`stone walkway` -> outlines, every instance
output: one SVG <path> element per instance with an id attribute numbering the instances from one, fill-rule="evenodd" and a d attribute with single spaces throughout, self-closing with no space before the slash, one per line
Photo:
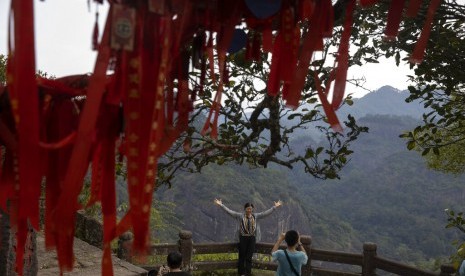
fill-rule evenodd
<path id="1" fill-rule="evenodd" d="M 71 275 L 75 276 L 79 275 L 92 276 L 96 276 L 101 275 L 101 266 L 102 250 L 78 239 L 75 239 L 74 244 L 74 250 L 76 261 L 73 271 L 65 273 L 63 275 Z M 37 238 L 37 250 L 39 271 L 37 275 L 46 276 L 54 276 L 59 275 L 58 260 L 57 262 L 56 251 L 46 251 L 44 247 L 44 238 L 43 233 L 38 233 Z M 119 259 L 114 256 L 112 257 L 113 262 L 114 276 L 147 275 L 147 271 L 141 268 Z"/>

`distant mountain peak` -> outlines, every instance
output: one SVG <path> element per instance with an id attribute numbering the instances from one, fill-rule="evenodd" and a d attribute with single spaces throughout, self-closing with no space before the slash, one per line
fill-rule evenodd
<path id="1" fill-rule="evenodd" d="M 344 106 L 337 112 L 343 119 L 349 114 L 353 115 L 356 118 L 360 118 L 364 116 L 372 114 L 373 115 L 379 114 L 380 115 L 393 115 L 402 116 L 406 115 L 415 118 L 421 118 L 422 113 L 425 113 L 425 109 L 418 102 L 408 103 L 405 100 L 409 94 L 408 90 L 400 90 L 389 85 L 385 85 L 374 91 L 360 98 L 355 98 L 353 106 Z"/>
<path id="2" fill-rule="evenodd" d="M 377 90 L 373 92 L 376 93 L 383 93 L 390 92 L 401 93 L 402 91 L 391 86 L 387 85 L 381 87 Z"/>

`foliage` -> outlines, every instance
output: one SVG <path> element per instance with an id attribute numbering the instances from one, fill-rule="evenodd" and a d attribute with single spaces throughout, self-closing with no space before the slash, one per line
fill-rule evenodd
<path id="1" fill-rule="evenodd" d="M 191 274 L 193 275 L 196 276 L 230 276 L 237 275 L 237 270 L 235 269 L 230 269 L 228 270 L 224 270 L 206 271 L 195 271 Z"/>
<path id="2" fill-rule="evenodd" d="M 367 131 L 366 128 L 358 126 L 353 118 L 349 118 L 345 123 L 345 133 L 334 133 L 327 125 L 318 129 L 327 139 L 327 143 L 323 144 L 318 147 L 308 147 L 298 152 L 293 150 L 289 143 L 289 138 L 292 133 L 302 129 L 313 127 L 315 122 L 324 122 L 326 118 L 317 99 L 316 92 L 313 88 L 313 77 L 308 76 L 302 98 L 302 106 L 294 111 L 286 107 L 279 97 L 272 97 L 267 94 L 266 86 L 270 65 L 266 55 L 262 56 L 262 61 L 253 63 L 246 60 L 244 50 L 228 57 L 229 82 L 223 93 L 224 101 L 219 111 L 218 140 L 212 140 L 200 134 L 201 125 L 206 119 L 206 115 L 213 104 L 212 98 L 218 86 L 209 79 L 204 87 L 203 93 L 199 93 L 198 100 L 191 118 L 191 126 L 187 132 L 160 161 L 158 182 L 170 184 L 177 171 L 200 172 L 203 167 L 211 163 L 215 163 L 220 165 L 229 163 L 242 164 L 247 164 L 252 167 L 266 167 L 272 163 L 292 169 L 297 164 L 302 164 L 305 172 L 317 178 L 326 179 L 338 178 L 338 173 L 347 162 L 349 156 L 352 152 L 349 148 L 351 143 L 362 133 Z M 330 68 L 324 66 L 326 56 L 330 49 L 330 42 L 326 45 L 324 58 L 315 63 L 318 67 L 319 72 L 328 73 Z M 198 87 L 197 77 L 194 73 L 191 79 L 193 87 Z M 188 143 L 189 151 L 183 151 Z M 348 98 L 346 102 L 350 103 L 352 99 Z"/>
<path id="3" fill-rule="evenodd" d="M 444 209 L 447 216 L 447 222 L 446 228 L 453 228 L 465 234 L 465 217 L 463 212 L 456 213 L 456 212 L 450 209 Z M 457 269 L 465 258 L 465 242 L 462 238 L 461 240 L 457 240 L 453 242 L 457 250 L 457 252 L 450 257 L 454 265 Z"/>
<path id="4" fill-rule="evenodd" d="M 158 233 L 174 232 L 178 233 L 182 224 L 176 215 L 175 211 L 176 205 L 172 202 L 160 201 L 154 200 L 152 203 L 152 207 L 150 212 L 150 228 L 152 231 L 152 238 L 156 237 L 152 242 L 159 242 L 162 240 L 166 239 L 166 235 L 161 235 Z M 100 201 L 90 206 L 86 206 L 90 198 L 90 193 L 91 183 L 88 177 L 84 180 L 84 184 L 78 199 L 80 204 L 85 207 L 85 211 L 86 215 L 99 219 L 101 219 L 102 214 Z M 127 189 L 117 184 L 117 194 L 119 195 L 117 201 L 117 212 L 118 217 L 122 217 L 128 210 L 128 200 Z M 123 182 L 120 178 L 116 183 Z"/>
<path id="5" fill-rule="evenodd" d="M 6 62 L 7 60 L 5 55 L 0 54 L 0 85 L 6 85 Z"/>
<path id="6" fill-rule="evenodd" d="M 447 166 L 456 161 L 464 165 L 463 157 L 456 156 L 451 160 L 445 160 L 443 165 L 430 155 L 438 155 L 443 149 L 449 153 L 461 148 L 462 142 L 465 138 L 465 130 L 464 126 L 465 116 L 463 105 L 465 99 L 464 88 L 465 72 L 463 62 L 456 62 L 462 59 L 465 52 L 465 16 L 464 18 L 465 5 L 461 2 L 453 0 L 444 0 L 441 4 L 435 15 L 426 53 L 423 62 L 418 64 L 410 63 L 410 67 L 414 69 L 415 74 L 409 78 L 415 85 L 409 87 L 410 96 L 406 100 L 407 102 L 420 101 L 427 110 L 423 116 L 421 125 L 401 136 L 406 139 L 408 149 L 417 149 L 431 161 L 431 166 L 447 172 Z M 354 45 L 362 46 L 354 53 L 354 61 L 361 66 L 363 62 L 376 63 L 379 57 L 395 58 L 397 64 L 410 61 L 404 52 L 411 53 L 423 27 L 428 8 L 425 1 L 416 18 L 406 18 L 401 25 L 397 40 L 383 39 L 381 34 L 385 27 L 383 16 L 388 8 L 388 2 L 381 2 L 373 7 L 361 11 L 362 16 L 356 18 L 361 21 L 356 21 L 354 32 Z M 447 158 L 451 155 L 445 154 L 439 158 Z M 452 146 L 457 143 L 457 147 Z M 452 172 L 457 172 L 455 168 Z"/>
<path id="7" fill-rule="evenodd" d="M 354 153 L 351 161 L 342 174 L 340 181 L 325 181 L 325 183 L 307 183 L 297 186 L 307 208 L 315 208 L 315 212 L 332 211 L 334 217 L 347 222 L 356 237 L 363 241 L 375 242 L 378 246 L 378 254 L 400 261 L 414 263 L 418 266 L 429 269 L 437 268 L 436 259 L 441 258 L 441 263 L 447 262 L 446 259 L 454 249 L 448 243 L 459 236 L 455 233 L 444 231 L 445 219 L 441 210 L 448 208 L 460 208 L 462 201 L 461 195 L 463 186 L 461 178 L 442 174 L 428 170 L 421 158 L 414 153 L 405 152 L 401 140 L 396 138 L 402 129 L 409 129 L 420 121 L 405 117 L 372 116 L 358 120 L 370 128 L 370 135 L 363 136 L 353 144 Z M 329 230 L 324 234 L 312 232 L 315 243 L 326 236 L 332 234 L 335 240 L 342 234 Z M 306 181 L 297 171 L 295 178 L 296 183 Z M 326 245 L 318 245 L 318 248 L 327 248 Z M 351 244 L 356 244 L 356 240 L 352 240 Z"/>
<path id="8" fill-rule="evenodd" d="M 465 145 L 465 110 L 463 106 L 465 99 L 465 73 L 463 60 L 465 51 L 465 5 L 461 2 L 453 0 L 445 0 L 441 5 L 436 15 L 424 62 L 415 66 L 415 75 L 410 77 L 415 84 L 409 87 L 410 95 L 407 101 L 421 100 L 425 108 L 431 109 L 423 115 L 422 124 L 400 136 L 407 140 L 407 149 L 421 152 L 430 168 L 446 173 L 461 174 L 465 172 L 465 155 L 463 149 Z M 419 22 L 411 21 L 405 24 L 404 29 L 399 36 L 399 40 L 394 43 L 398 48 L 405 50 L 412 49 L 412 42 L 418 31 Z M 446 209 L 448 220 L 447 228 L 455 228 L 464 233 L 463 213 L 456 213 L 450 209 Z M 453 255 L 452 259 L 457 267 L 460 261 L 465 258 L 465 243 L 461 241 L 454 242 L 457 248 L 457 254 Z"/>
<path id="9" fill-rule="evenodd" d="M 421 64 L 411 64 L 410 67 L 414 69 L 415 75 L 409 78 L 415 84 L 409 87 L 410 96 L 406 100 L 407 102 L 420 101 L 427 111 L 423 115 L 421 124 L 409 131 L 405 132 L 400 136 L 406 140 L 407 149 L 419 151 L 427 162 L 429 168 L 442 172 L 459 175 L 465 172 L 465 156 L 463 149 L 465 145 L 465 110 L 463 106 L 465 99 L 465 73 L 463 60 L 465 51 L 465 6 L 463 2 L 452 0 L 444 0 L 441 4 L 435 16 L 424 60 Z M 426 6 L 420 12 L 421 20 L 414 19 L 406 20 L 402 27 L 397 40 L 384 44 L 375 37 L 370 38 L 373 45 L 381 45 L 380 55 L 395 58 L 397 63 L 401 62 L 401 51 L 412 52 L 413 48 L 421 29 L 426 13 Z M 447 210 L 448 220 L 447 228 L 454 227 L 462 231 L 462 213 L 455 214 L 453 211 Z M 463 252 L 464 244 L 458 241 L 457 246 L 458 254 L 452 257 L 456 263 L 465 257 Z M 375 18 L 367 17 L 368 28 L 375 29 L 378 22 L 372 20 Z M 366 10 L 368 16 L 373 15 L 373 10 Z M 408 61 L 405 57 L 402 61 Z"/>
<path id="10" fill-rule="evenodd" d="M 218 253 L 214 254 L 193 254 L 192 262 L 205 262 L 203 261 L 214 262 L 224 261 L 237 260 L 238 258 L 238 253 Z M 223 270 L 207 271 L 193 271 L 191 275 L 202 276 L 210 276 L 219 275 L 224 276 L 233 275 L 237 275 L 237 269 L 221 269 Z M 157 255 L 153 256 L 150 256 L 148 262 L 143 263 L 144 266 L 158 266 L 166 264 L 166 255 Z M 271 262 L 270 255 L 257 254 L 256 258 L 257 258 L 261 261 Z M 274 275 L 276 272 L 260 270 L 259 275 Z M 253 269 L 254 274 L 256 274 L 258 270 Z"/>
<path id="11" fill-rule="evenodd" d="M 91 206 L 87 206 L 88 203 L 90 199 L 91 193 L 91 182 L 89 178 L 85 178 L 84 181 L 83 187 L 78 197 L 78 200 L 80 205 L 85 207 L 85 214 L 88 216 L 96 218 L 101 219 L 101 206 L 99 202 Z"/>
<path id="12" fill-rule="evenodd" d="M 415 149 L 421 152 L 426 157 L 432 168 L 447 172 L 459 173 L 463 171 L 459 167 L 465 163 L 464 157 L 457 154 L 449 155 L 462 147 L 465 136 L 465 112 L 463 106 L 465 95 L 464 85 L 465 75 L 462 62 L 456 62 L 463 59 L 463 54 L 465 50 L 465 34 L 464 30 L 465 24 L 465 19 L 463 15 L 465 10 L 463 3 L 452 0 L 447 0 L 442 3 L 436 14 L 434 23 L 424 61 L 420 64 L 411 65 L 415 70 L 415 75 L 410 77 L 416 86 L 409 86 L 410 97 L 406 101 L 420 100 L 429 111 L 423 115 L 422 124 L 401 136 L 407 140 L 408 149 Z M 400 39 L 393 44 L 397 48 L 405 50 L 413 49 L 412 42 L 419 32 L 422 21 L 411 20 L 406 22 L 403 31 L 399 34 Z M 449 167 L 453 164 L 458 163 L 455 167 Z M 440 155 L 441 151 L 445 153 Z M 388 49 L 387 52 L 393 51 Z"/>

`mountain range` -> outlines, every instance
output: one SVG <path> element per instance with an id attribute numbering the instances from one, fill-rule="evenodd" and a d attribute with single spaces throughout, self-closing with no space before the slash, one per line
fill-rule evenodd
<path id="1" fill-rule="evenodd" d="M 369 126 L 369 131 L 353 143 L 353 154 L 349 163 L 342 171 L 340 180 L 316 180 L 297 168 L 291 170 L 274 166 L 264 169 L 251 169 L 246 166 L 230 165 L 209 165 L 199 174 L 178 174 L 171 189 L 160 187 L 156 193 L 155 201 L 175 203 L 175 216 L 181 221 L 175 227 L 192 231 L 194 242 L 221 242 L 234 240 L 235 221 L 212 202 L 216 198 L 221 198 L 224 204 L 236 211 L 241 211 L 244 202 L 253 202 L 257 213 L 270 208 L 277 199 L 283 200 L 284 205 L 262 221 L 262 241 L 273 243 L 280 232 L 290 229 L 295 229 L 306 235 L 312 235 L 312 245 L 321 249 L 361 253 L 363 242 L 375 242 L 378 246 L 378 254 L 393 259 L 414 264 L 432 270 L 438 259 L 442 261 L 455 252 L 451 242 L 459 237 L 459 233 L 445 228 L 447 218 L 444 212 L 444 208 L 459 210 L 465 198 L 465 187 L 458 177 L 439 173 L 428 169 L 419 153 L 408 151 L 404 141 L 398 136 L 403 132 L 415 128 L 425 111 L 420 103 L 405 103 L 409 91 L 402 91 L 386 86 L 355 100 L 353 106 L 343 106 L 338 113 L 341 119 L 351 113 L 361 125 Z M 164 242 L 177 240 L 177 228 L 171 228 L 157 233 Z M 309 137 L 296 133 L 293 144 L 298 145 L 309 141 Z"/>

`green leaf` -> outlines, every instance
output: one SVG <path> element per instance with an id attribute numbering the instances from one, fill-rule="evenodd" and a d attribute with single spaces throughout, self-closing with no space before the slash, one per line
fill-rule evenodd
<path id="1" fill-rule="evenodd" d="M 317 98 L 311 98 L 306 101 L 308 104 L 313 104 L 317 102 Z"/>
<path id="2" fill-rule="evenodd" d="M 302 114 L 297 113 L 293 113 L 295 114 L 292 114 L 288 116 L 288 120 L 291 120 L 298 116 L 301 117 L 302 117 Z"/>
<path id="3" fill-rule="evenodd" d="M 414 149 L 416 144 L 415 141 L 409 141 L 407 144 L 407 149 L 410 150 Z"/>
<path id="4" fill-rule="evenodd" d="M 314 157 L 314 153 L 312 149 L 310 148 L 309 147 L 306 151 L 305 157 L 306 159 Z"/>
<path id="5" fill-rule="evenodd" d="M 378 63 L 380 62 L 376 59 L 370 58 L 364 58 L 365 61 L 369 63 Z"/>

